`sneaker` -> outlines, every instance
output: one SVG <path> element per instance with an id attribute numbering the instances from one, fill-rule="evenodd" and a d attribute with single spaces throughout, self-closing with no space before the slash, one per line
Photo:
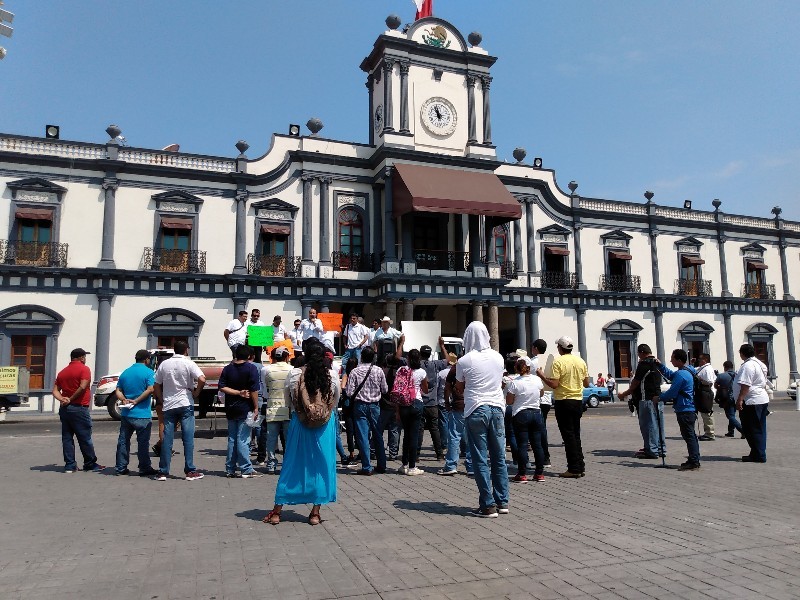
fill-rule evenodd
<path id="1" fill-rule="evenodd" d="M 225 478 L 240 478 L 244 475 L 238 472 L 226 472 L 225 476 L 227 477 Z"/>
<path id="2" fill-rule="evenodd" d="M 377 474 L 381 475 L 386 473 L 387 472 L 386 468 L 377 468 L 377 467 L 373 470 L 373 474 Z"/>
<path id="3" fill-rule="evenodd" d="M 76 472 L 76 468 L 72 468 L 70 469 L 65 468 L 63 471 L 63 473 L 68 474 L 72 474 Z"/>
<path id="4" fill-rule="evenodd" d="M 91 467 L 84 467 L 83 471 L 88 472 L 100 472 L 106 469 L 106 467 L 102 465 L 95 463 L 95 465 Z"/>
<path id="5" fill-rule="evenodd" d="M 193 471 L 186 474 L 186 480 L 188 481 L 192 481 L 202 479 L 204 476 L 204 474 L 200 472 L 196 471 Z"/>
<path id="6" fill-rule="evenodd" d="M 406 473 L 406 475 L 413 476 L 420 475 L 424 474 L 424 471 L 416 467 L 412 467 L 414 468 L 409 468 Z"/>
<path id="7" fill-rule="evenodd" d="M 166 481 L 167 479 L 167 475 L 160 472 L 156 472 L 158 473 L 151 478 L 155 481 Z"/>
<path id="8" fill-rule="evenodd" d="M 139 471 L 139 476 L 141 477 L 145 477 L 157 475 L 159 472 L 158 470 L 152 468 L 143 471 Z"/>
<path id="9" fill-rule="evenodd" d="M 725 437 L 731 438 L 735 437 L 735 434 L 731 432 L 732 433 L 727 433 L 726 432 Z"/>
<path id="10" fill-rule="evenodd" d="M 474 473 L 475 472 L 467 470 L 469 471 L 466 471 L 466 475 L 469 477 L 474 477 Z"/>
<path id="11" fill-rule="evenodd" d="M 692 471 L 699 470 L 700 468 L 700 464 L 698 463 L 694 463 L 686 462 L 681 464 L 678 468 L 679 471 Z"/>
<path id="12" fill-rule="evenodd" d="M 715 436 L 705 435 L 703 435 L 698 438 L 699 441 L 713 441 L 715 440 Z"/>
<path id="13" fill-rule="evenodd" d="M 764 463 L 767 461 L 765 460 L 761 460 L 748 455 L 740 457 L 742 462 Z"/>
<path id="14" fill-rule="evenodd" d="M 493 507 L 483 509 L 479 508 L 472 509 L 469 514 L 476 517 L 483 518 L 496 518 L 498 515 L 498 511 Z"/>
<path id="15" fill-rule="evenodd" d="M 248 473 L 243 473 L 240 477 L 244 479 L 255 478 L 263 477 L 263 474 L 255 471 L 252 471 Z"/>
<path id="16" fill-rule="evenodd" d="M 446 476 L 453 476 L 457 474 L 458 472 L 456 469 L 452 469 L 448 470 L 449 469 L 442 468 L 437 471 L 438 476 L 439 475 Z"/>
<path id="17" fill-rule="evenodd" d="M 497 510 L 499 514 L 509 514 L 509 509 L 508 505 L 498 505 Z"/>
<path id="18" fill-rule="evenodd" d="M 364 469 L 362 468 L 355 472 L 359 475 L 370 476 L 373 474 L 373 470 L 368 469 Z"/>
<path id="19" fill-rule="evenodd" d="M 397 472 L 401 474 L 406 475 L 408 474 L 408 469 L 407 465 L 403 465 L 397 469 Z"/>
<path id="20" fill-rule="evenodd" d="M 564 478 L 579 478 L 584 477 L 584 473 L 576 473 L 568 471 L 559 474 L 559 477 Z"/>
<path id="21" fill-rule="evenodd" d="M 543 468 L 552 468 L 552 464 L 548 461 L 546 461 L 546 462 L 543 466 Z"/>
<path id="22" fill-rule="evenodd" d="M 269 467 L 265 469 L 265 473 L 268 474 L 273 474 L 271 475 L 277 474 L 277 468 L 275 467 Z"/>
<path id="23" fill-rule="evenodd" d="M 260 460 L 256 460 L 253 464 L 255 466 L 262 467 L 266 466 L 266 461 L 264 460 L 258 461 Z"/>
<path id="24" fill-rule="evenodd" d="M 527 483 L 528 479 L 526 475 L 521 475 L 517 474 L 511 479 L 513 482 L 520 483 Z"/>
<path id="25" fill-rule="evenodd" d="M 127 468 L 124 469 L 120 471 L 115 471 L 115 475 L 120 476 L 129 475 L 130 473 L 129 469 Z"/>
<path id="26" fill-rule="evenodd" d="M 536 482 L 544 482 L 545 480 L 545 476 L 542 474 L 538 474 L 540 475 L 534 475 L 533 480 Z"/>

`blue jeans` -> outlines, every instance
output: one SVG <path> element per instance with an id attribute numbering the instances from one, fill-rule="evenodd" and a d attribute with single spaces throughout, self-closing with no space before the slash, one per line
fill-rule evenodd
<path id="1" fill-rule="evenodd" d="M 642 399 L 639 403 L 639 423 L 644 445 L 644 449 L 646 454 L 659 456 L 666 453 L 664 442 L 659 433 L 659 421 L 660 423 L 660 431 L 664 432 L 663 403 L 659 400 L 657 410 L 653 405 L 652 399 Z"/>
<path id="2" fill-rule="evenodd" d="M 266 432 L 266 467 L 267 471 L 274 472 L 277 468 L 277 458 L 276 453 L 278 441 L 281 431 L 285 437 L 288 433 L 288 429 L 290 421 L 270 421 L 262 423 L 262 427 Z"/>
<path id="3" fill-rule="evenodd" d="M 513 462 L 517 460 L 518 447 L 512 420 L 512 406 L 506 406 L 504 416 L 504 424 L 506 440 L 511 452 Z"/>
<path id="4" fill-rule="evenodd" d="M 342 461 L 345 461 L 348 457 L 347 453 L 345 453 L 344 447 L 341 438 L 342 425 L 339 413 L 336 411 L 333 416 L 336 420 L 336 449 Z"/>
<path id="5" fill-rule="evenodd" d="M 464 427 L 464 417 L 463 410 L 457 411 L 452 409 L 444 412 L 447 418 L 448 436 L 449 440 L 447 448 L 446 460 L 444 468 L 447 471 L 457 470 L 461 443 L 462 437 L 466 437 L 467 432 Z M 465 455 L 465 467 L 468 472 L 472 472 L 472 464 L 469 449 L 468 443 Z"/>
<path id="6" fill-rule="evenodd" d="M 526 475 L 529 458 L 528 451 L 529 440 L 533 450 L 535 466 L 534 475 L 542 475 L 544 466 L 544 456 L 541 444 L 541 433 L 544 427 L 541 409 L 525 409 L 520 411 L 512 418 L 517 444 L 517 459 L 518 475 Z"/>
<path id="7" fill-rule="evenodd" d="M 676 416 L 682 437 L 687 444 L 688 458 L 688 463 L 699 465 L 700 461 L 699 443 L 695 431 L 695 425 L 697 417 L 696 413 L 691 410 L 686 412 L 677 412 Z"/>
<path id="8" fill-rule="evenodd" d="M 187 474 L 196 470 L 193 460 L 195 423 L 194 408 L 190 406 L 174 408 L 163 412 L 164 433 L 159 462 L 159 473 L 169 475 L 176 422 L 181 421 L 181 435 L 184 451 L 184 473 Z"/>
<path id="9" fill-rule="evenodd" d="M 756 405 L 745 405 L 740 414 L 743 432 L 750 447 L 750 458 L 758 462 L 766 462 L 766 449 L 767 431 L 766 422 L 768 411 L 768 403 Z"/>
<path id="10" fill-rule="evenodd" d="M 371 471 L 369 437 L 371 432 L 373 438 L 377 461 L 377 468 L 383 472 L 386 468 L 386 456 L 382 433 L 379 428 L 380 409 L 379 402 L 367 403 L 356 400 L 353 415 L 357 441 L 360 451 L 363 470 Z"/>
<path id="11" fill-rule="evenodd" d="M 741 424 L 737 418 L 735 402 L 730 402 L 725 409 L 725 413 L 728 420 L 728 434 L 734 435 L 733 434 L 734 431 L 738 431 L 741 433 L 743 432 Z"/>
<path id="12" fill-rule="evenodd" d="M 509 486 L 505 454 L 505 412 L 503 408 L 485 405 L 480 405 L 464 420 L 468 433 L 468 445 L 474 467 L 475 478 L 479 491 L 479 505 L 482 510 L 496 506 L 508 506 Z"/>
<path id="13" fill-rule="evenodd" d="M 380 412 L 380 418 L 379 427 L 382 436 L 384 431 L 388 429 L 387 442 L 388 455 L 395 459 L 399 452 L 400 430 L 400 424 L 396 418 L 396 412 L 394 408 L 387 408 L 381 407 Z"/>
<path id="14" fill-rule="evenodd" d="M 549 449 L 549 445 L 546 422 L 548 414 L 552 407 L 552 405 L 544 404 L 540 404 L 540 408 L 542 412 L 543 424 L 541 435 L 541 442 L 543 451 L 544 461 L 546 465 L 549 465 L 551 461 Z"/>
<path id="15" fill-rule="evenodd" d="M 91 470 L 97 463 L 97 458 L 94 449 L 91 435 L 92 431 L 92 423 L 88 406 L 71 405 L 62 405 L 59 409 L 59 415 L 61 423 L 62 446 L 65 465 L 65 470 L 75 470 L 77 466 L 75 455 L 75 449 L 73 435 L 78 441 L 79 447 L 83 456 L 83 470 Z"/>
<path id="16" fill-rule="evenodd" d="M 363 348 L 359 347 L 360 348 L 347 349 L 343 355 L 341 361 L 342 366 L 345 367 L 350 357 L 355 357 L 360 365 L 361 361 L 361 354 Z"/>
<path id="17" fill-rule="evenodd" d="M 246 425 L 246 419 L 241 418 L 239 419 L 227 419 L 228 432 L 227 449 L 225 468 L 226 473 L 233 474 L 238 466 L 242 473 L 249 473 L 253 472 L 253 467 L 249 457 L 250 453 L 250 438 L 253 428 Z"/>
<path id="18" fill-rule="evenodd" d="M 132 435 L 135 430 L 137 438 L 137 446 L 138 468 L 140 472 L 147 472 L 152 470 L 152 466 L 149 451 L 149 444 L 152 425 L 152 418 L 132 418 L 121 416 L 120 427 L 116 455 L 116 472 L 120 473 L 127 469 L 129 464 L 130 446 Z"/>

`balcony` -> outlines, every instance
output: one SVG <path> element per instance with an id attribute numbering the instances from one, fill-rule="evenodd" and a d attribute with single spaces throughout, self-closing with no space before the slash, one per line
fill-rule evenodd
<path id="1" fill-rule="evenodd" d="M 418 269 L 436 270 L 445 271 L 466 272 L 470 271 L 470 252 L 461 252 L 441 250 L 423 250 L 414 251 L 414 258 Z"/>
<path id="2" fill-rule="evenodd" d="M 637 293 L 641 292 L 641 283 L 640 276 L 630 275 L 601 275 L 599 287 L 600 291 L 619 292 L 630 292 Z"/>
<path id="3" fill-rule="evenodd" d="M 334 271 L 369 272 L 375 272 L 375 254 L 361 253 L 345 253 L 337 251 L 332 253 L 332 260 Z"/>
<path id="4" fill-rule="evenodd" d="M 68 243 L 46 243 L 0 240 L 0 260 L 3 264 L 45 267 L 67 267 Z"/>
<path id="5" fill-rule="evenodd" d="M 568 271 L 563 272 L 546 271 L 534 273 L 534 282 L 538 277 L 540 287 L 544 289 L 577 289 L 578 284 L 576 274 Z"/>
<path id="6" fill-rule="evenodd" d="M 261 255 L 249 254 L 247 258 L 247 273 L 267 277 L 295 277 L 299 276 L 302 261 L 301 257 Z"/>
<path id="7" fill-rule="evenodd" d="M 745 298 L 764 299 L 770 299 L 772 300 L 776 299 L 776 292 L 774 284 L 753 284 L 745 283 L 742 287 L 742 292 L 741 297 Z"/>
<path id="8" fill-rule="evenodd" d="M 206 251 L 189 251 L 169 249 L 145 248 L 142 263 L 142 269 L 165 272 L 184 273 L 206 273 Z"/>
<path id="9" fill-rule="evenodd" d="M 690 296 L 709 297 L 713 296 L 712 283 L 710 280 L 677 279 L 675 283 L 675 294 L 679 295 Z"/>

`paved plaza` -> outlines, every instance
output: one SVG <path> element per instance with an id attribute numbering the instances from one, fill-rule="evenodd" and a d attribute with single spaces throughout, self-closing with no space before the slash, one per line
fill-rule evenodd
<path id="1" fill-rule="evenodd" d="M 578 480 L 548 477 L 545 483 L 511 484 L 511 513 L 492 520 L 465 516 L 477 503 L 477 486 L 468 476 L 440 477 L 430 450 L 423 453 L 424 476 L 358 476 L 340 469 L 338 503 L 322 508 L 324 523 L 314 528 L 304 522 L 310 507 L 287 507 L 277 528 L 260 523 L 272 503 L 277 477 L 233 481 L 223 476 L 225 438 L 197 439 L 196 461 L 207 477 L 194 483 L 175 478 L 162 483 L 136 477 L 114 477 L 112 467 L 101 474 L 62 474 L 59 423 L 51 418 L 9 416 L 9 422 L 0 423 L 0 532 L 0 595 L 4 600 L 51 599 L 301 599 L 507 598 L 512 599 L 713 599 L 762 598 L 785 600 L 800 598 L 800 545 L 797 466 L 800 462 L 800 416 L 791 402 L 775 402 L 769 419 L 768 464 L 744 464 L 738 460 L 747 451 L 745 440 L 724 438 L 701 443 L 702 471 L 686 473 L 655 468 L 656 461 L 637 461 L 631 456 L 641 445 L 637 422 L 622 405 L 606 405 L 586 413 L 582 424 L 588 476 Z M 112 466 L 117 424 L 96 423 L 95 441 L 101 463 Z M 667 421 L 668 464 L 685 461 L 685 448 L 670 409 Z M 565 469 L 563 448 L 554 446 L 552 475 Z M 552 444 L 561 444 L 553 419 L 549 428 Z M 181 472 L 182 456 L 175 457 L 173 472 Z"/>

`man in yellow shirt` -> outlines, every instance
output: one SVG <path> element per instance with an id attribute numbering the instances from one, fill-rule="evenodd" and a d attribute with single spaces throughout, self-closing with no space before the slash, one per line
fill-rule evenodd
<path id="1" fill-rule="evenodd" d="M 561 477 L 576 478 L 585 476 L 585 466 L 580 437 L 580 420 L 583 413 L 583 388 L 590 387 L 587 364 L 578 356 L 572 355 L 573 341 L 569 336 L 563 336 L 555 342 L 559 355 L 552 364 L 552 377 L 546 377 L 541 368 L 537 369 L 537 374 L 549 387 L 553 388 L 553 403 L 556 420 L 564 443 L 567 461 L 567 471 L 560 474 Z"/>

